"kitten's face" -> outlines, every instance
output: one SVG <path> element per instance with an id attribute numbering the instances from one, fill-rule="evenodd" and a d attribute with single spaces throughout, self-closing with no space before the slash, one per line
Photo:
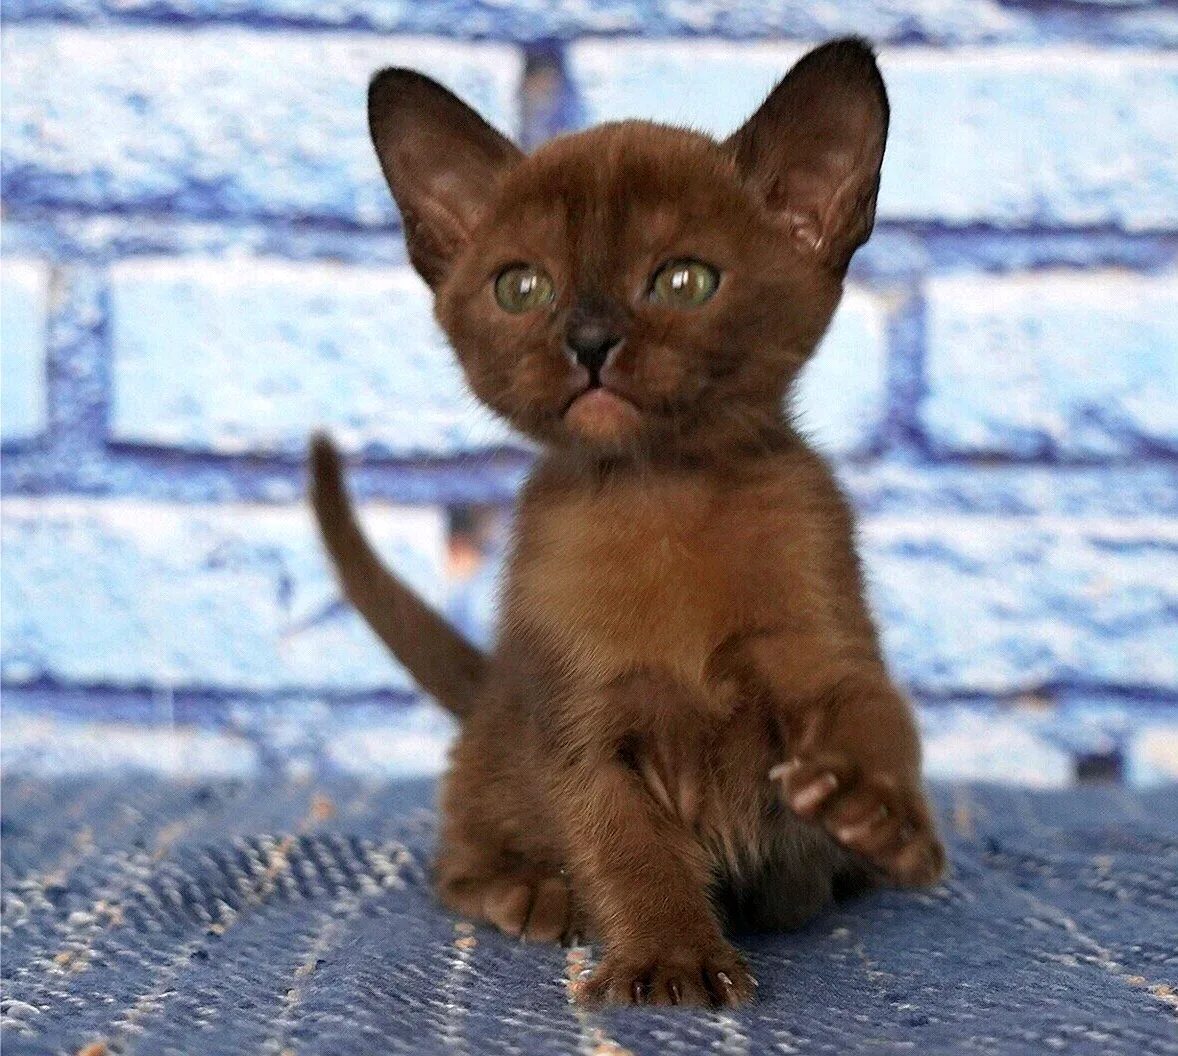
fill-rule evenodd
<path id="1" fill-rule="evenodd" d="M 723 145 L 691 132 L 639 122 L 608 125 L 556 140 L 525 158 L 448 93 L 422 78 L 397 71 L 375 80 L 369 104 L 375 142 L 403 215 L 411 258 L 435 290 L 437 315 L 477 396 L 523 432 L 547 443 L 613 456 L 679 450 L 699 452 L 752 438 L 780 417 L 783 396 L 829 324 L 849 256 L 870 230 L 886 123 L 886 102 L 868 50 L 846 43 L 818 50 L 795 69 L 744 128 Z"/>
<path id="2" fill-rule="evenodd" d="M 704 444 L 713 436 L 730 436 L 778 413 L 784 390 L 825 328 L 838 296 L 839 278 L 798 251 L 776 220 L 740 180 L 730 158 L 705 137 L 649 124 L 605 126 L 552 143 L 508 173 L 486 218 L 437 289 L 437 313 L 478 396 L 521 430 L 548 443 L 636 449 L 675 443 Z"/>

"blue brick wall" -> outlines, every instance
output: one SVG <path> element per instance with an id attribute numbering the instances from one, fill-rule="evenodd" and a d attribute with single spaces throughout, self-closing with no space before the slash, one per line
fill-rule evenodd
<path id="1" fill-rule="evenodd" d="M 48 766 L 76 765 L 76 752 L 46 749 L 45 716 L 206 723 L 265 752 L 350 766 L 435 766 L 446 731 L 335 593 L 303 506 L 302 447 L 311 428 L 326 424 L 364 464 L 354 475 L 373 533 L 392 562 L 480 638 L 493 612 L 495 513 L 512 499 L 530 459 L 526 447 L 473 403 L 432 323 L 426 292 L 406 264 L 394 212 L 367 143 L 363 98 L 368 75 L 378 66 L 408 63 L 442 79 L 526 145 L 597 120 L 639 115 L 728 132 L 805 48 L 836 33 L 862 32 L 877 42 L 894 109 L 876 236 L 855 262 L 847 297 L 801 388 L 800 413 L 857 503 L 874 598 L 898 674 L 922 704 L 932 771 L 1065 781 L 1085 755 L 1144 777 L 1178 773 L 1178 43 L 1178 13 L 1170 1 L 1019 3 L 1008 0 L 849 0 L 845 3 L 606 0 L 595 4 L 468 0 L 3 0 L 2 635 L 7 740 L 39 744 Z M 479 508 L 489 563 L 472 572 L 463 556 L 468 507 Z"/>

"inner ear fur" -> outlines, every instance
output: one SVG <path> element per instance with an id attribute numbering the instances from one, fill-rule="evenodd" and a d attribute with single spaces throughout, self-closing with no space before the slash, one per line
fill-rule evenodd
<path id="1" fill-rule="evenodd" d="M 872 232 L 889 119 L 886 90 L 870 46 L 859 38 L 845 38 L 820 46 L 799 60 L 751 118 L 724 143 L 743 178 L 783 220 L 798 246 L 838 272 L 844 272 L 854 252 Z"/>
<path id="2" fill-rule="evenodd" d="M 468 241 L 489 203 L 504 172 L 522 157 L 521 151 L 450 91 L 424 75 L 410 69 L 392 68 L 378 72 L 369 84 L 368 115 L 370 133 L 383 172 L 401 214 L 410 261 L 427 282 L 436 288 L 455 256 Z"/>

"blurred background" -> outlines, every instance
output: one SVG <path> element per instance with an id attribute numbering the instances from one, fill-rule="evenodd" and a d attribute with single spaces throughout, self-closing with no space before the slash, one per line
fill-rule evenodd
<path id="1" fill-rule="evenodd" d="M 184 776 L 326 771 L 386 775 L 436 772 L 451 731 L 342 602 L 321 556 L 304 501 L 304 445 L 311 428 L 328 425 L 350 454 L 367 525 L 391 563 L 477 640 L 486 641 L 510 504 L 530 461 L 527 450 L 472 403 L 432 322 L 426 290 L 406 264 L 395 215 L 366 136 L 364 96 L 369 75 L 384 65 L 411 65 L 445 82 L 525 146 L 596 121 L 636 115 L 730 132 L 805 48 L 837 34 L 864 33 L 878 45 L 894 108 L 876 235 L 856 260 L 844 306 L 802 385 L 801 415 L 857 504 L 873 597 L 896 674 L 920 705 L 931 774 L 1057 786 L 1080 780 L 1149 784 L 1178 777 L 1178 10 L 1169 0 L 754 0 L 744 3 L 668 0 L 3 0 L 2 549 L 3 767 L 51 774 L 139 767 Z"/>

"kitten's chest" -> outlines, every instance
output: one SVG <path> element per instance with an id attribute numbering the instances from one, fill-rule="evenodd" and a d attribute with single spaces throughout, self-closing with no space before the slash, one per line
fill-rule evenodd
<path id="1" fill-rule="evenodd" d="M 636 669 L 655 667 L 669 672 L 688 685 L 703 685 L 708 659 L 726 635 L 734 614 L 733 576 L 723 549 L 716 546 L 716 530 L 707 496 L 684 491 L 640 495 L 627 502 L 576 500 L 545 506 L 523 519 L 521 541 L 508 583 L 508 617 L 539 631 L 577 673 L 599 684 Z"/>

